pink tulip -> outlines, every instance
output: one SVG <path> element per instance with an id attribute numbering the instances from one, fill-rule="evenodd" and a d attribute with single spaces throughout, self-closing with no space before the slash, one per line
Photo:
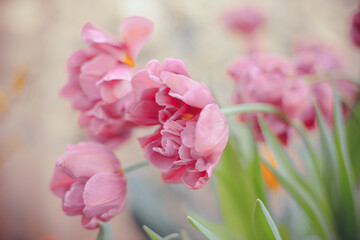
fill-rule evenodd
<path id="1" fill-rule="evenodd" d="M 342 59 L 328 46 L 322 43 L 308 44 L 310 43 L 299 43 L 295 48 L 295 53 L 294 58 L 295 66 L 297 73 L 301 75 L 325 73 L 334 72 L 343 70 L 343 66 Z"/>
<path id="2" fill-rule="evenodd" d="M 292 119 L 299 115 L 300 110 L 305 107 L 303 102 L 308 96 L 308 92 L 305 86 L 300 81 L 293 77 L 294 71 L 290 63 L 285 59 L 278 56 L 256 53 L 246 58 L 238 59 L 228 68 L 228 72 L 236 82 L 236 90 L 232 100 L 237 104 L 246 103 L 266 103 L 274 106 L 284 113 L 288 118 Z M 274 134 L 285 144 L 286 144 L 290 134 L 292 133 L 291 128 L 285 121 L 272 114 L 265 114 L 264 119 L 267 123 Z M 240 119 L 249 123 L 257 140 L 264 141 L 261 130 L 257 121 L 257 114 L 251 113 L 241 115 Z"/>
<path id="3" fill-rule="evenodd" d="M 354 14 L 352 23 L 351 32 L 351 36 L 354 43 L 354 44 L 360 48 L 360 7 L 357 12 Z"/>
<path id="4" fill-rule="evenodd" d="M 89 23 L 85 25 L 82 31 L 82 39 L 87 42 L 91 47 L 87 50 L 82 50 L 77 52 L 69 58 L 68 65 L 69 81 L 61 90 L 60 95 L 70 100 L 72 107 L 80 111 L 80 115 L 79 122 L 81 127 L 86 129 L 87 133 L 92 139 L 108 143 L 115 147 L 130 136 L 131 132 L 132 124 L 125 120 L 128 108 L 132 103 L 133 100 L 130 80 L 136 71 L 134 62 L 139 52 L 148 40 L 152 32 L 153 26 L 151 21 L 141 17 L 128 17 L 121 23 L 120 32 L 123 41 L 118 40 L 114 37 L 96 28 Z"/>
<path id="5" fill-rule="evenodd" d="M 55 171 L 52 179 L 50 187 L 54 194 L 61 198 L 63 211 L 68 215 L 82 215 L 82 223 L 85 228 L 92 229 L 99 227 L 99 221 L 107 221 L 124 210 L 126 202 L 126 180 L 118 160 L 111 150 L 101 143 L 91 142 L 83 142 L 76 145 L 68 145 L 66 153 L 56 161 Z"/>
<path id="6" fill-rule="evenodd" d="M 229 133 L 225 117 L 221 112 L 208 88 L 203 83 L 199 83 L 191 79 L 182 61 L 168 58 L 162 66 L 157 60 L 151 60 L 147 65 L 146 69 L 137 73 L 132 79 L 132 83 L 136 100 L 129 113 L 130 119 L 140 125 L 146 126 L 153 125 L 160 125 L 160 127 L 154 134 L 141 138 L 140 142 L 145 151 L 145 156 L 153 165 L 161 170 L 163 181 L 170 183 L 183 183 L 190 188 L 195 189 L 202 188 L 211 176 L 214 168 L 218 162 L 227 143 Z"/>
<path id="7" fill-rule="evenodd" d="M 243 34 L 253 34 L 253 32 L 263 25 L 264 25 L 264 17 L 262 13 L 259 9 L 252 7 L 243 7 L 239 8 L 233 9 L 226 13 L 224 15 L 222 19 L 223 22 L 226 27 L 235 32 L 239 32 Z"/>

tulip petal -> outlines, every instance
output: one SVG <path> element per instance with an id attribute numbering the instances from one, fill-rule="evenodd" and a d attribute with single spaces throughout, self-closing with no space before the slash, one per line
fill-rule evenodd
<path id="1" fill-rule="evenodd" d="M 208 104 L 216 103 L 211 93 L 207 87 L 203 83 L 199 83 L 183 75 L 176 74 L 169 72 L 161 72 L 161 78 L 163 81 L 170 89 L 169 95 L 173 97 L 181 100 L 187 104 L 194 107 L 200 108 L 204 108 Z"/>
<path id="2" fill-rule="evenodd" d="M 90 44 L 107 44 L 115 46 L 118 46 L 122 44 L 115 38 L 111 35 L 95 27 L 90 23 L 88 23 L 83 27 L 82 31 L 81 36 L 82 39 Z"/>
<path id="3" fill-rule="evenodd" d="M 77 182 L 73 184 L 72 184 L 69 190 L 64 195 L 62 208 L 64 212 L 68 215 L 78 215 L 83 213 L 84 205 L 83 195 L 85 183 L 81 182 Z"/>
<path id="4" fill-rule="evenodd" d="M 225 147 L 229 136 L 229 132 L 225 117 L 221 112 L 219 108 L 216 104 L 208 104 L 201 112 L 196 126 L 195 139 L 195 149 L 199 155 L 205 156 L 211 153 L 219 153 L 221 154 Z"/>
<path id="5" fill-rule="evenodd" d="M 185 171 L 183 176 L 182 178 L 185 185 L 192 189 L 197 189 L 201 188 L 205 185 L 209 178 L 207 175 L 207 174 L 205 171 L 201 172 L 195 172 Z"/>
<path id="6" fill-rule="evenodd" d="M 153 23 L 149 20 L 145 18 L 141 17 L 133 16 L 135 17 L 129 17 L 124 19 L 121 25 L 120 29 L 120 33 L 122 37 L 123 41 L 127 48 L 130 56 L 133 61 L 135 61 L 139 52 L 149 39 L 152 33 L 153 29 Z"/>
<path id="7" fill-rule="evenodd" d="M 120 165 L 119 161 L 112 151 L 103 144 L 94 142 L 81 142 L 76 145 L 67 145 L 67 152 L 60 158 L 59 165 L 63 167 L 66 174 L 73 178 L 77 180 L 84 180 L 89 178 L 95 174 L 101 172 L 115 172 L 120 170 Z"/>
<path id="8" fill-rule="evenodd" d="M 162 68 L 164 70 L 162 71 L 171 72 L 175 74 L 183 75 L 190 78 L 185 65 L 183 61 L 176 59 L 170 58 L 166 58 L 164 61 Z"/>
<path id="9" fill-rule="evenodd" d="M 84 190 L 84 201 L 85 207 L 83 211 L 87 217 L 97 217 L 106 214 L 113 209 L 117 209 L 117 213 L 123 210 L 125 206 L 126 200 L 126 180 L 123 174 L 105 172 L 101 172 L 96 174 L 89 179 L 86 183 Z"/>
<path id="10" fill-rule="evenodd" d="M 67 175 L 63 170 L 63 168 L 56 164 L 53 176 L 51 181 L 50 188 L 53 193 L 57 196 L 61 198 L 63 198 L 63 197 L 65 193 L 71 186 L 71 184 L 75 183 L 76 181 Z"/>

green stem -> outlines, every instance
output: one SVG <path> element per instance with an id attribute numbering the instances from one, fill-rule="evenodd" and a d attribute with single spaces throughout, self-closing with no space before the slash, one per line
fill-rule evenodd
<path id="1" fill-rule="evenodd" d="M 233 106 L 227 107 L 221 109 L 222 113 L 227 116 L 240 113 L 257 112 L 264 112 L 268 113 L 281 114 L 279 110 L 275 107 L 269 104 L 255 103 L 248 103 L 244 104 L 241 104 Z"/>
<path id="2" fill-rule="evenodd" d="M 124 172 L 127 173 L 128 173 L 137 169 L 141 168 L 150 164 L 147 160 L 143 160 L 145 161 L 142 161 L 133 165 L 130 166 L 124 169 Z"/>

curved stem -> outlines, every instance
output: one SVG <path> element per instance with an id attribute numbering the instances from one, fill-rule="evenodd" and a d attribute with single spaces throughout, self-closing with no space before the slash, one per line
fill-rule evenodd
<path id="1" fill-rule="evenodd" d="M 145 161 L 142 161 L 133 165 L 130 166 L 126 168 L 124 168 L 124 172 L 127 173 L 128 173 L 137 169 L 141 168 L 150 164 L 147 160 L 143 160 Z"/>
<path id="2" fill-rule="evenodd" d="M 257 112 L 264 112 L 268 113 L 281 114 L 281 112 L 275 107 L 269 104 L 257 103 L 248 103 L 244 104 L 241 104 L 233 106 L 227 107 L 221 109 L 222 113 L 227 116 L 240 113 Z"/>

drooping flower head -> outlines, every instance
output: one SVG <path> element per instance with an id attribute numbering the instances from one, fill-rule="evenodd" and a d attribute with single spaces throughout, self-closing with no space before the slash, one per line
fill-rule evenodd
<path id="1" fill-rule="evenodd" d="M 202 188 L 211 176 L 214 169 L 219 160 L 227 142 L 229 134 L 225 117 L 221 112 L 208 88 L 203 83 L 199 83 L 191 79 L 183 62 L 179 60 L 167 58 L 162 65 L 156 60 L 152 60 L 147 64 L 146 69 L 137 73 L 132 80 L 133 87 L 136 100 L 129 113 L 131 120 L 142 126 L 160 125 L 159 129 L 151 135 L 141 138 L 140 142 L 145 151 L 145 156 L 153 165 L 161 170 L 163 181 L 170 183 L 183 183 L 190 188 L 195 189 Z"/>
<path id="2" fill-rule="evenodd" d="M 107 221 L 124 210 L 126 203 L 126 180 L 121 168 L 119 161 L 110 149 L 101 143 L 91 142 L 82 142 L 75 145 L 68 145 L 66 153 L 57 160 L 54 173 L 50 187 L 53 193 L 62 199 L 62 209 L 68 215 L 82 215 L 82 223 L 85 228 L 92 229 L 99 227 L 99 221 Z"/>
<path id="3" fill-rule="evenodd" d="M 70 100 L 72 107 L 80 111 L 79 125 L 87 130 L 89 136 L 96 140 L 109 143 L 110 142 L 112 146 L 116 146 L 130 135 L 132 124 L 128 122 L 124 118 L 128 108 L 132 102 L 131 85 L 130 81 L 135 71 L 135 61 L 138 54 L 141 49 L 148 40 L 152 32 L 153 26 L 151 21 L 141 17 L 130 17 L 123 20 L 120 29 L 120 33 L 122 37 L 121 41 L 110 35 L 96 28 L 89 23 L 83 27 L 81 38 L 91 46 L 86 50 L 80 50 L 70 57 L 67 65 L 69 77 L 68 82 L 61 91 L 60 95 Z"/>
<path id="4" fill-rule="evenodd" d="M 354 44 L 360 48 L 360 5 L 358 11 L 354 14 L 352 22 L 351 32 L 351 36 L 354 43 Z"/>

